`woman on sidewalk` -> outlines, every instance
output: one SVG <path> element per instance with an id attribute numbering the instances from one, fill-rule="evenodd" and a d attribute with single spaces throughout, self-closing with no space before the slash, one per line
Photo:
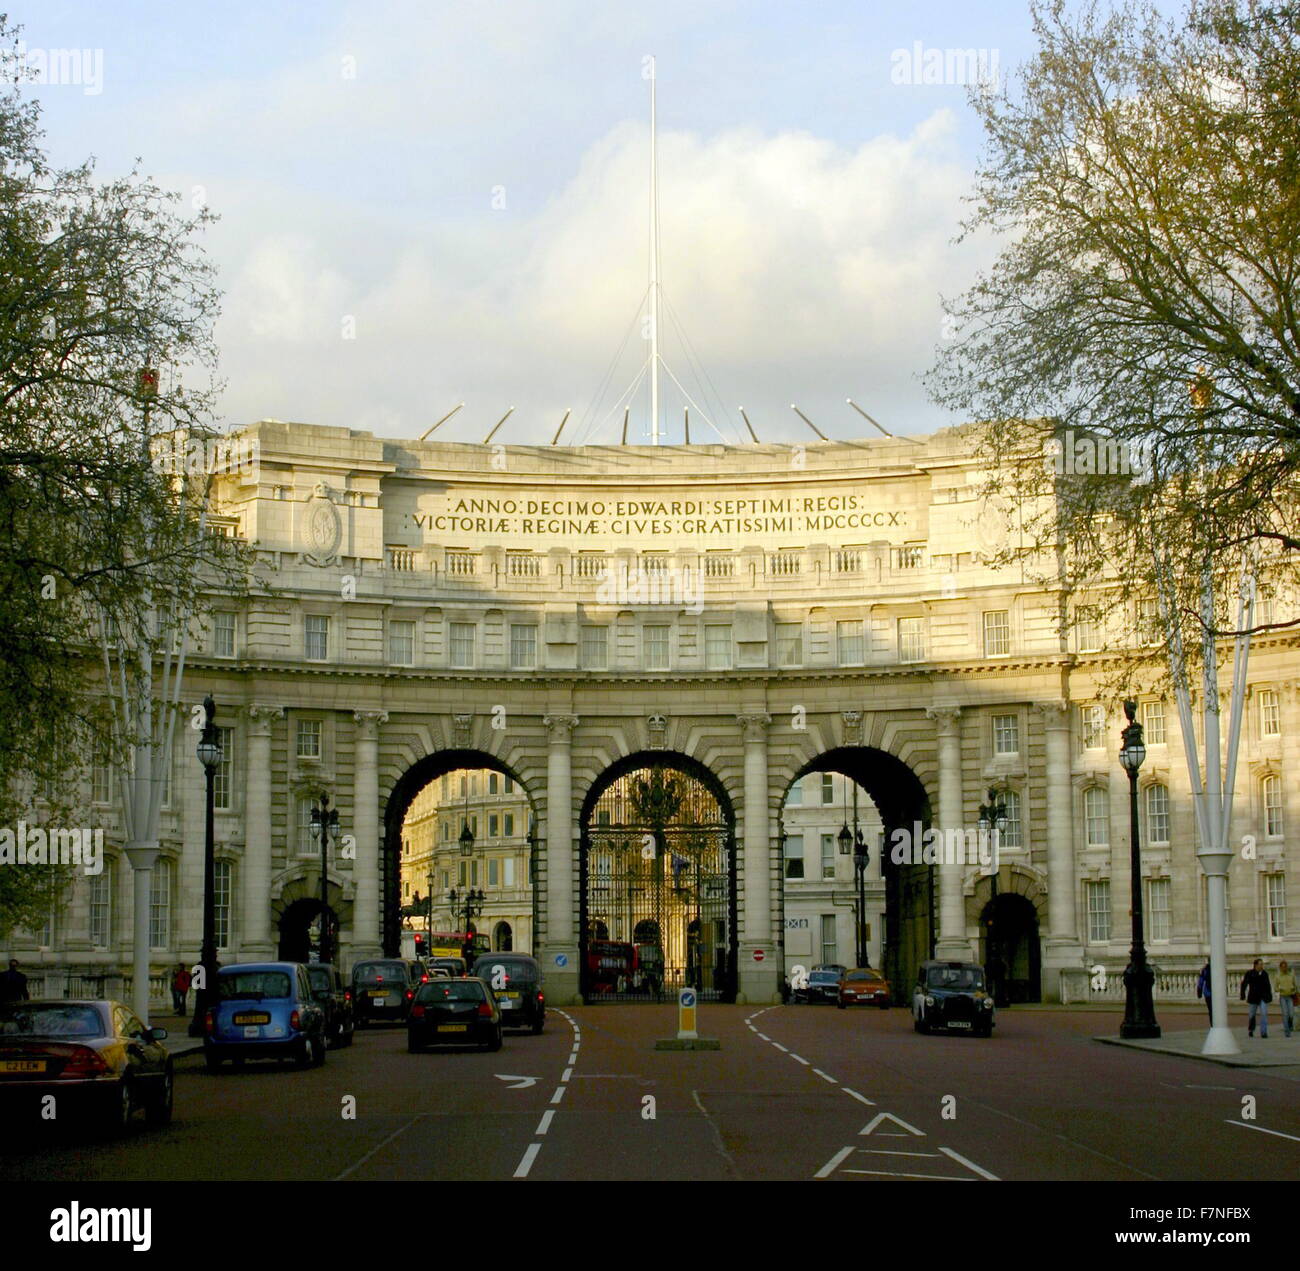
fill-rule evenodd
<path id="1" fill-rule="evenodd" d="M 1268 1038 L 1267 1004 L 1272 1000 L 1272 989 L 1268 973 L 1264 970 L 1262 958 L 1255 958 L 1252 969 L 1243 978 L 1241 989 L 1241 998 L 1247 1002 L 1249 1007 L 1248 1028 L 1248 1035 L 1254 1035 L 1257 1012 L 1260 1020 L 1260 1038 Z"/>
<path id="2" fill-rule="evenodd" d="M 191 976 L 184 963 L 180 961 L 175 970 L 171 985 L 173 1007 L 176 1014 L 182 1017 L 186 1016 L 186 999 L 191 986 Z"/>
<path id="3" fill-rule="evenodd" d="M 1199 975 L 1196 987 L 1197 996 L 1204 999 L 1209 1015 L 1211 1026 L 1213 1022 L 1211 999 L 1211 983 L 1210 978 L 1211 970 L 1209 961 L 1207 961 Z"/>
<path id="4" fill-rule="evenodd" d="M 1291 1037 L 1297 994 L 1297 984 L 1296 977 L 1287 960 L 1281 960 L 1279 964 L 1279 972 L 1276 988 L 1280 1005 L 1285 1037 Z"/>

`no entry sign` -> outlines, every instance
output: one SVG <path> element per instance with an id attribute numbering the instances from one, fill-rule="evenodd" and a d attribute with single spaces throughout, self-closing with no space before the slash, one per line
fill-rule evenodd
<path id="1" fill-rule="evenodd" d="M 765 957 L 765 952 L 760 949 L 755 949 L 752 956 L 755 962 L 762 962 Z"/>

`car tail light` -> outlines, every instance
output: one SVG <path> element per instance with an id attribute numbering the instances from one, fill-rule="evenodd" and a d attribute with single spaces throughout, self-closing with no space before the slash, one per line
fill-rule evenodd
<path id="1" fill-rule="evenodd" d="M 421 983 L 428 983 L 430 978 L 428 974 L 424 973 L 421 978 Z"/>
<path id="2" fill-rule="evenodd" d="M 482 1001 L 477 1008 L 477 1014 L 481 1017 L 491 1017 L 492 1011 L 491 1004 L 486 1001 Z"/>
<path id="3" fill-rule="evenodd" d="M 108 1065 L 101 1055 L 91 1047 L 81 1046 L 70 1047 L 71 1053 L 61 1072 L 62 1076 L 93 1076 L 108 1072 Z"/>
<path id="4" fill-rule="evenodd" d="M 413 991 L 408 989 L 405 995 L 407 1000 L 409 1001 L 413 999 L 414 995 Z"/>
<path id="5" fill-rule="evenodd" d="M 214 1011 L 210 1009 L 205 1013 L 204 1024 L 205 1033 L 212 1034 L 215 1030 L 215 1018 Z"/>
<path id="6" fill-rule="evenodd" d="M 300 1030 L 300 1013 L 296 1009 L 291 1012 L 289 1023 L 290 1027 L 295 1030 Z"/>
<path id="7" fill-rule="evenodd" d="M 345 1001 L 351 1001 L 352 997 L 351 990 L 344 990 L 344 997 Z"/>
<path id="8" fill-rule="evenodd" d="M 539 991 L 537 995 L 537 1000 L 540 1004 L 540 1002 L 544 1001 L 544 994 Z"/>
<path id="9" fill-rule="evenodd" d="M 412 1007 L 411 1015 L 413 1018 L 422 1019 L 425 1014 L 425 1007 L 421 1004 L 417 1004 Z"/>

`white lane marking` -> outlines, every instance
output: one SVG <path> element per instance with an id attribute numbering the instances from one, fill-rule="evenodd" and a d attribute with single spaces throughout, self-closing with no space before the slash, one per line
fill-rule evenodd
<path id="1" fill-rule="evenodd" d="M 771 1040 L 769 1036 L 758 1031 L 757 1035 L 764 1040 L 770 1042 Z"/>
<path id="2" fill-rule="evenodd" d="M 844 1173 L 864 1175 L 917 1179 L 935 1181 L 975 1181 L 971 1179 L 958 1176 L 935 1176 L 915 1173 L 854 1169 L 846 1169 Z"/>
<path id="3" fill-rule="evenodd" d="M 809 1066 L 809 1061 L 794 1053 L 790 1053 L 790 1057 L 805 1066 Z"/>
<path id="4" fill-rule="evenodd" d="M 869 1135 L 873 1133 L 881 1122 L 888 1120 L 908 1131 L 914 1136 L 925 1137 L 925 1133 L 889 1112 L 881 1112 L 876 1115 L 870 1123 L 859 1132 L 859 1136 Z M 892 1135 L 892 1132 L 884 1131 L 888 1135 Z"/>
<path id="5" fill-rule="evenodd" d="M 562 1099 L 567 1087 L 560 1085 L 556 1089 L 550 1101 L 553 1104 L 558 1104 Z"/>
<path id="6" fill-rule="evenodd" d="M 1250 1129 L 1272 1135 L 1300 1142 L 1300 1138 L 1274 1130 L 1240 1121 L 1231 1119 L 1225 1119 L 1226 1123 Z"/>
<path id="7" fill-rule="evenodd" d="M 846 1147 L 837 1152 L 814 1176 L 814 1178 L 827 1178 L 853 1151 L 853 1147 Z"/>
<path id="8" fill-rule="evenodd" d="M 569 1065 L 573 1065 L 577 1063 L 578 1053 L 575 1049 L 571 1054 L 568 1061 Z"/>
<path id="9" fill-rule="evenodd" d="M 950 1148 L 940 1146 L 939 1150 L 945 1154 L 989 1181 L 1000 1181 L 997 1176 L 983 1169 Z"/>
<path id="10" fill-rule="evenodd" d="M 540 1143 L 533 1143 L 526 1150 L 519 1164 L 514 1173 L 513 1178 L 526 1178 L 542 1146 Z"/>
<path id="11" fill-rule="evenodd" d="M 857 1092 L 847 1087 L 841 1086 L 842 1091 L 862 1103 L 868 1106 L 876 1106 L 875 1103 Z"/>
<path id="12" fill-rule="evenodd" d="M 352 1165 L 337 1176 L 334 1181 L 340 1181 L 345 1178 L 359 1168 L 386 1146 L 427 1114 L 419 1113 L 384 1139 Z"/>
<path id="13" fill-rule="evenodd" d="M 833 1084 L 838 1084 L 837 1079 L 831 1076 L 820 1069 L 814 1068 L 812 1071 L 819 1076 Z"/>
<path id="14" fill-rule="evenodd" d="M 535 1133 L 539 1136 L 544 1136 L 548 1131 L 551 1121 L 555 1114 L 554 1109 L 548 1109 L 543 1114 Z"/>
<path id="15" fill-rule="evenodd" d="M 565 1068 L 565 1069 L 560 1080 L 562 1084 L 568 1082 L 572 1076 L 573 1070 L 571 1066 Z"/>
<path id="16" fill-rule="evenodd" d="M 788 1048 L 787 1048 L 779 1043 L 772 1042 L 775 1048 L 785 1053 L 789 1054 Z"/>
<path id="17" fill-rule="evenodd" d="M 879 1154 L 895 1156 L 915 1157 L 922 1158 L 938 1158 L 939 1153 L 921 1152 L 910 1152 L 901 1150 L 887 1149 L 859 1149 L 866 1154 Z"/>

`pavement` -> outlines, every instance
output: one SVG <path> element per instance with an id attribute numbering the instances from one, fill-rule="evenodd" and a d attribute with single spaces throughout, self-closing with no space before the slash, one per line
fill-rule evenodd
<path id="1" fill-rule="evenodd" d="M 1271 1027 L 1268 1037 L 1250 1036 L 1244 1026 L 1230 1030 L 1241 1049 L 1238 1055 L 1209 1055 L 1200 1053 L 1206 1037 L 1206 1029 L 1163 1031 L 1161 1037 L 1154 1039 L 1126 1039 L 1115 1036 L 1097 1036 L 1094 1040 L 1105 1044 L 1168 1055 L 1176 1055 L 1231 1067 L 1254 1068 L 1294 1068 L 1300 1079 L 1300 1033 L 1285 1037 L 1279 1022 L 1278 1027 Z"/>
<path id="2" fill-rule="evenodd" d="M 171 1013 L 150 1013 L 150 1027 L 164 1027 L 169 1034 L 162 1043 L 172 1057 L 177 1058 L 202 1051 L 203 1043 L 201 1037 L 189 1037 L 187 1031 L 190 1025 L 192 1016 L 181 1017 Z"/>

